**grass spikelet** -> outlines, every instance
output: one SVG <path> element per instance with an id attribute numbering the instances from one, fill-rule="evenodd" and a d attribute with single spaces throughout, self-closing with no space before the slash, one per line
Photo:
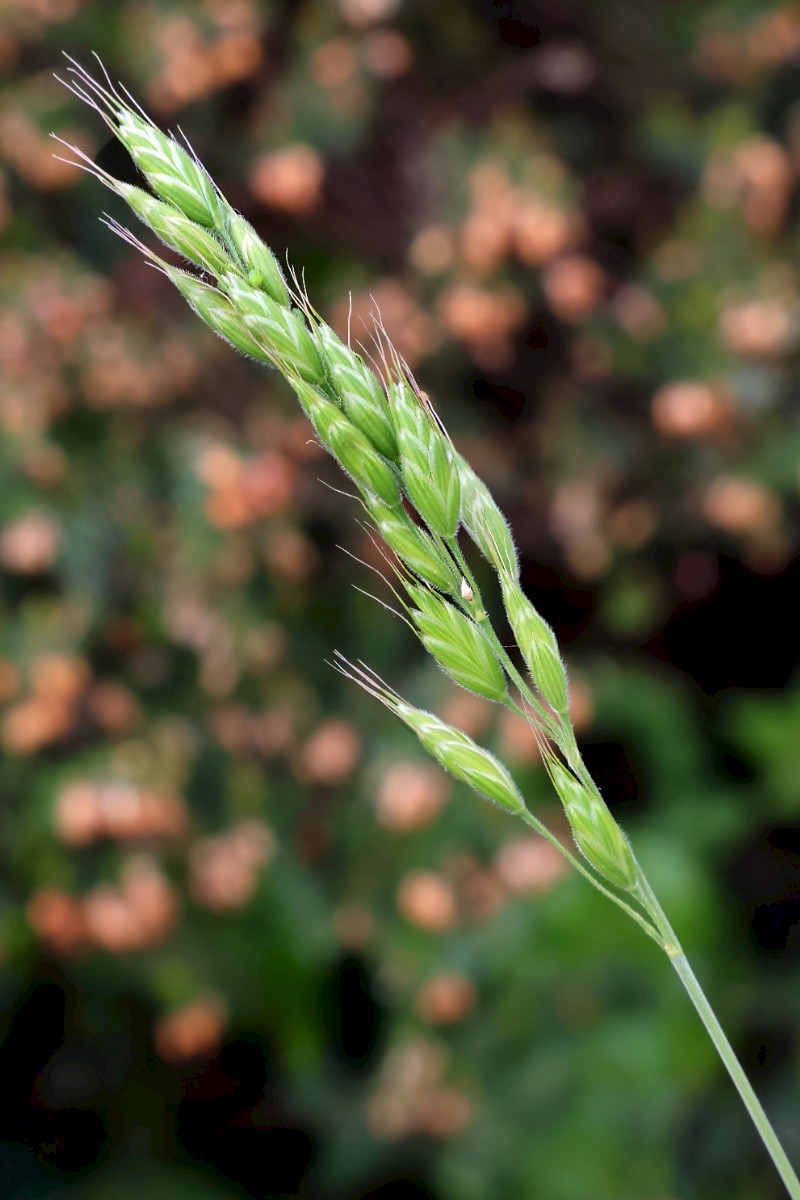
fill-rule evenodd
<path id="1" fill-rule="evenodd" d="M 319 390 L 302 379 L 289 379 L 322 443 L 337 460 L 342 468 L 354 481 L 365 498 L 382 504 L 391 510 L 399 509 L 402 498 L 395 476 L 390 466 L 367 439 L 350 421 L 346 415 Z"/>
<path id="2" fill-rule="evenodd" d="M 463 524 L 483 555 L 492 563 L 496 570 L 515 581 L 519 580 L 519 561 L 514 541 L 508 522 L 485 484 L 461 455 L 457 455 L 456 460 L 461 489 L 461 510 Z"/>
<path id="3" fill-rule="evenodd" d="M 568 722 L 568 695 L 566 671 L 562 662 L 554 632 L 523 593 L 518 584 L 501 574 L 501 584 L 505 609 L 518 646 L 529 669 L 535 685 L 544 700 Z"/>
<path id="4" fill-rule="evenodd" d="M 336 651 L 335 668 L 346 677 L 357 683 L 393 711 L 417 736 L 421 743 L 445 770 L 483 796 L 507 811 L 516 814 L 525 811 L 524 801 L 507 768 L 493 755 L 478 745 L 464 733 L 429 712 L 411 706 L 363 664 L 356 667 Z"/>
<path id="5" fill-rule="evenodd" d="M 427 533 L 419 528 L 402 508 L 390 508 L 377 499 L 367 501 L 367 509 L 384 541 L 411 571 L 432 586 L 451 594 L 459 594 L 460 578 L 450 557 Z"/>
<path id="6" fill-rule="evenodd" d="M 461 686 L 479 695 L 496 702 L 502 702 L 508 694 L 505 675 L 481 627 L 460 608 L 453 605 L 438 593 L 426 587 L 410 585 L 407 589 L 415 607 L 409 612 L 425 648 L 448 675 Z"/>
<path id="7" fill-rule="evenodd" d="M 459 525 L 461 509 L 460 481 L 455 462 L 455 454 L 449 440 L 442 432 L 427 406 L 423 403 L 404 377 L 390 385 L 391 411 L 397 437 L 405 489 L 419 515 L 433 532 L 446 539 L 453 538 Z"/>
<path id="8" fill-rule="evenodd" d="M 205 169 L 192 154 L 175 140 L 158 129 L 153 122 L 142 113 L 136 111 L 116 89 L 106 74 L 106 86 L 102 85 L 75 61 L 66 56 L 72 64 L 68 69 L 73 79 L 65 84 L 99 113 L 125 147 L 156 193 L 161 199 L 176 206 L 188 218 L 208 228 L 221 228 L 223 207 L 213 182 Z"/>
<path id="9" fill-rule="evenodd" d="M 609 811 L 599 792 L 576 778 L 574 774 L 558 760 L 551 750 L 545 749 L 544 760 L 551 780 L 561 800 L 577 846 L 591 866 L 611 883 L 626 890 L 635 889 L 638 878 L 638 872 L 627 838 Z"/>
<path id="10" fill-rule="evenodd" d="M 290 305 L 290 297 L 285 278 L 276 257 L 258 236 L 257 232 L 247 220 L 232 209 L 227 216 L 224 225 L 224 237 L 243 269 L 250 286 L 261 290 L 277 304 L 287 309 Z"/>
<path id="11" fill-rule="evenodd" d="M 398 446 L 389 407 L 380 381 L 359 355 L 340 340 L 332 328 L 324 323 L 320 323 L 314 332 L 336 392 L 348 417 L 382 455 L 391 461 L 398 460 Z"/>
<path id="12" fill-rule="evenodd" d="M 258 288 L 252 286 L 237 273 L 231 272 L 220 279 L 220 285 L 240 314 L 244 323 L 258 341 L 270 347 L 276 357 L 285 365 L 285 369 L 298 375 L 309 383 L 324 385 L 326 381 L 325 370 L 307 327 L 302 313 L 282 306 Z"/>

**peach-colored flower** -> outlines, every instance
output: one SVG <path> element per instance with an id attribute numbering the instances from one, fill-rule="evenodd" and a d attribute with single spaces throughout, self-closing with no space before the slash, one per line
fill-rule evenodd
<path id="1" fill-rule="evenodd" d="M 407 38 L 396 30 L 382 29 L 367 35 L 362 42 L 363 61 L 368 69 L 379 78 L 392 79 L 400 77 L 410 69 L 414 56 L 412 45 Z"/>
<path id="2" fill-rule="evenodd" d="M 444 972 L 426 981 L 417 994 L 415 1006 L 422 1019 L 433 1025 L 454 1024 L 464 1019 L 474 1008 L 477 997 L 475 987 L 469 979 L 456 972 Z"/>
<path id="3" fill-rule="evenodd" d="M 397 892 L 397 903 L 399 911 L 405 919 L 425 930 L 432 932 L 443 932 L 453 927 L 457 917 L 455 895 L 451 884 L 441 875 L 431 871 L 421 870 L 412 870 L 403 877 Z"/>
<path id="4" fill-rule="evenodd" d="M 44 654 L 36 659 L 31 667 L 30 678 L 32 690 L 38 695 L 49 700 L 70 704 L 74 703 L 85 689 L 91 676 L 91 671 L 88 663 L 77 655 L 61 654 Z"/>
<path id="5" fill-rule="evenodd" d="M 66 456 L 60 448 L 50 442 L 39 442 L 25 453 L 22 462 L 22 466 L 27 476 L 40 487 L 45 488 L 53 487 L 61 482 L 66 474 L 67 466 Z"/>
<path id="6" fill-rule="evenodd" d="M 628 549 L 635 549 L 648 542 L 659 526 L 659 513 L 654 505 L 643 499 L 631 499 L 620 504 L 609 514 L 606 523 L 609 536 L 615 545 Z"/>
<path id="7" fill-rule="evenodd" d="M 652 402 L 652 413 L 654 426 L 664 436 L 681 439 L 688 439 L 712 436 L 729 426 L 732 412 L 732 399 L 728 391 L 722 385 L 696 381 L 681 381 L 663 385 L 656 393 Z"/>
<path id="8" fill-rule="evenodd" d="M 20 701 L 7 709 L 0 723 L 0 740 L 6 752 L 16 755 L 35 754 L 44 746 L 60 740 L 71 730 L 74 715 L 70 708 L 62 702 L 35 696 L 28 699 Z"/>
<path id="9" fill-rule="evenodd" d="M 590 727 L 593 721 L 595 712 L 593 692 L 586 680 L 572 673 L 570 674 L 568 712 L 576 733 L 580 734 Z"/>
<path id="10" fill-rule="evenodd" d="M 786 150 L 776 142 L 764 135 L 755 135 L 741 144 L 735 154 L 734 163 L 742 191 L 742 206 L 746 222 L 756 232 L 766 234 L 774 233 L 782 224 L 787 211 L 793 179 L 792 167 Z"/>
<path id="11" fill-rule="evenodd" d="M 133 693 L 124 685 L 115 680 L 103 680 L 92 685 L 87 696 L 87 708 L 90 715 L 101 728 L 110 734 L 117 735 L 128 733 L 141 722 L 141 712 L 139 704 Z"/>
<path id="12" fill-rule="evenodd" d="M 276 707 L 264 711 L 251 714 L 248 723 L 250 744 L 256 752 L 266 758 L 270 758 L 287 753 L 294 746 L 296 735 L 296 722 L 294 714 L 288 707 Z"/>
<path id="13" fill-rule="evenodd" d="M 295 472 L 289 461 L 282 455 L 271 452 L 265 452 L 250 460 L 246 466 L 243 482 L 244 490 L 254 515 L 262 518 L 272 516 L 285 509 L 292 495 L 295 477 Z"/>
<path id="14" fill-rule="evenodd" d="M 33 893 L 26 907 L 26 917 L 35 936 L 49 951 L 59 956 L 69 957 L 85 945 L 86 932 L 83 912 L 80 902 L 73 896 L 59 889 L 50 887 L 40 889 Z"/>
<path id="15" fill-rule="evenodd" d="M 376 797 L 376 812 L 378 823 L 387 829 L 398 832 L 405 832 L 424 828 L 432 822 L 445 804 L 450 790 L 449 781 L 442 771 L 428 763 L 413 761 L 394 765 L 387 770 L 382 779 Z"/>
<path id="16" fill-rule="evenodd" d="M 395 1140 L 417 1133 L 440 1138 L 449 1137 L 463 1130 L 472 1118 L 472 1103 L 464 1090 L 443 1083 L 447 1062 L 447 1054 L 441 1043 L 430 1038 L 419 1037 L 396 1046 L 388 1054 L 382 1066 L 377 1086 L 367 1105 L 367 1121 L 374 1135 L 380 1139 Z"/>
<path id="17" fill-rule="evenodd" d="M 357 68 L 357 51 L 353 39 L 346 37 L 335 37 L 322 42 L 313 53 L 310 65 L 310 73 L 313 79 L 323 87 L 329 89 L 341 88 L 352 80 Z"/>
<path id="18" fill-rule="evenodd" d="M 418 1098 L 416 1125 L 420 1131 L 434 1138 L 445 1139 L 462 1132 L 471 1122 L 473 1115 L 473 1105 L 468 1095 L 460 1088 L 442 1086 Z"/>
<path id="19" fill-rule="evenodd" d="M 319 726 L 303 745 L 300 756 L 300 770 L 303 777 L 312 782 L 335 786 L 341 784 L 350 776 L 356 765 L 361 751 L 360 739 L 353 725 L 342 718 L 332 718 Z"/>
<path id="20" fill-rule="evenodd" d="M 438 711 L 444 721 L 454 725 L 473 738 L 479 738 L 489 726 L 492 716 L 492 706 L 490 702 L 460 688 L 454 688 Z"/>
<path id="21" fill-rule="evenodd" d="M 400 0 L 338 0 L 339 8 L 344 19 L 354 27 L 363 27 L 379 23 L 388 19 L 396 12 L 400 5 Z"/>
<path id="22" fill-rule="evenodd" d="M 732 533 L 743 535 L 752 534 L 773 527 L 780 517 L 781 509 L 780 503 L 775 493 L 761 482 L 734 476 L 721 476 L 707 488 L 703 501 L 703 510 L 708 521 L 713 525 Z"/>
<path id="23" fill-rule="evenodd" d="M 256 161 L 250 172 L 250 187 L 254 196 L 271 207 L 300 216 L 307 216 L 316 209 L 321 201 L 324 178 L 324 165 L 318 152 L 311 146 L 304 144 L 296 144 L 265 154 Z"/>
<path id="24" fill-rule="evenodd" d="M 268 535 L 265 539 L 263 547 L 264 558 L 271 570 L 284 578 L 289 584 L 301 584 L 307 581 L 316 571 L 319 561 L 319 552 L 313 542 L 299 530 L 288 526 L 270 528 Z"/>
<path id="25" fill-rule="evenodd" d="M 451 228 L 445 224 L 432 224 L 422 228 L 412 241 L 409 253 L 410 260 L 417 271 L 426 276 L 431 276 L 441 274 L 452 266 L 455 255 L 455 241 Z"/>
<path id="26" fill-rule="evenodd" d="M 202 839 L 193 849 L 190 862 L 191 874 L 190 891 L 197 904 L 214 911 L 231 911 L 244 907 L 252 898 L 258 886 L 259 872 L 268 864 L 275 852 L 275 838 L 268 826 L 262 822 L 252 819 L 240 822 L 226 833 Z"/>
<path id="27" fill-rule="evenodd" d="M 502 846 L 495 857 L 495 870 L 505 886 L 513 893 L 520 894 L 547 892 L 570 872 L 568 863 L 553 845 L 541 837 L 518 835 L 508 839 Z"/>
<path id="28" fill-rule="evenodd" d="M 507 893 L 494 872 L 482 864 L 475 856 L 467 854 L 452 857 L 447 864 L 449 874 L 454 880 L 457 892 L 459 910 L 473 922 L 482 923 L 493 919 L 504 906 L 507 901 Z"/>
<path id="29" fill-rule="evenodd" d="M 542 285 L 546 300 L 554 313 L 563 320 L 570 323 L 577 323 L 588 317 L 598 307 L 605 288 L 605 275 L 597 263 L 584 255 L 573 254 L 558 259 L 547 266 L 542 275 Z"/>
<path id="30" fill-rule="evenodd" d="M 153 1038 L 156 1050 L 160 1057 L 170 1064 L 178 1065 L 213 1054 L 221 1044 L 227 1025 L 227 1010 L 221 999 L 215 996 L 198 996 L 182 1007 L 160 1017 L 156 1023 Z"/>
<path id="31" fill-rule="evenodd" d="M 637 284 L 627 284 L 620 287 L 615 294 L 610 306 L 612 314 L 618 323 L 636 342 L 649 342 L 662 333 L 666 325 L 666 318 L 662 307 L 649 291 Z"/>
<path id="32" fill-rule="evenodd" d="M 96 946 L 111 953 L 131 953 L 161 943 L 171 931 L 178 917 L 179 904 L 177 894 L 155 861 L 147 856 L 138 856 L 128 860 L 122 872 L 119 886 L 99 883 L 84 898 L 83 909 L 88 935 Z"/>
<path id="33" fill-rule="evenodd" d="M 102 829 L 97 787 L 91 781 L 76 781 L 68 785 L 58 794 L 54 814 L 54 824 L 56 835 L 69 846 L 79 847 L 86 846 L 101 835 Z"/>
<path id="34" fill-rule="evenodd" d="M 532 764 L 540 761 L 540 754 L 536 738 L 530 724 L 516 713 L 503 709 L 499 715 L 498 728 L 502 757 L 519 764 Z"/>
<path id="35" fill-rule="evenodd" d="M 512 286 L 491 290 L 465 282 L 453 284 L 442 292 L 439 301 L 440 314 L 445 325 L 454 336 L 468 345 L 473 354 L 477 354 L 482 363 L 488 363 L 493 356 L 504 360 L 510 353 L 512 336 L 523 324 L 527 310 L 524 299 L 519 291 Z"/>
<path id="36" fill-rule="evenodd" d="M 60 523 L 53 515 L 43 511 L 36 511 L 27 514 L 5 525 L 0 534 L 0 562 L 7 570 L 25 575 L 35 575 L 47 570 L 54 564 L 60 546 L 61 536 Z"/>
<path id="37" fill-rule="evenodd" d="M 797 307 L 775 297 L 767 297 L 733 304 L 725 308 L 719 322 L 720 339 L 727 348 L 739 355 L 755 358 L 774 358 L 785 353 L 796 345 L 800 329 Z"/>
<path id="38" fill-rule="evenodd" d="M 511 218 L 513 209 L 510 203 L 499 208 L 478 208 L 469 213 L 463 223 L 460 234 L 461 250 L 461 257 L 464 263 L 474 271 L 484 274 L 492 274 L 508 256 L 511 249 Z"/>
<path id="39" fill-rule="evenodd" d="M 574 220 L 561 210 L 536 199 L 525 200 L 517 207 L 514 217 L 513 238 L 517 255 L 524 262 L 538 268 L 551 261 L 568 248 L 574 237 Z"/>

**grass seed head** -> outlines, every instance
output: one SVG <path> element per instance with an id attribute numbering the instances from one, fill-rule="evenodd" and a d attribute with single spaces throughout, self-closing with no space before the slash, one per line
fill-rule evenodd
<path id="1" fill-rule="evenodd" d="M 517 643 L 538 691 L 551 707 L 561 715 L 566 716 L 568 705 L 567 676 L 560 655 L 554 632 L 523 593 L 518 584 L 501 574 L 501 584 L 505 609 Z"/>
<path id="2" fill-rule="evenodd" d="M 449 441 L 437 424 L 431 412 L 422 402 L 405 380 L 401 379 L 391 384 L 392 416 L 397 436 L 405 488 L 409 498 L 421 517 L 432 531 L 445 538 L 454 537 L 460 521 L 460 482 L 453 449 Z"/>
<path id="3" fill-rule="evenodd" d="M 627 838 L 609 811 L 601 796 L 578 780 L 563 764 L 550 753 L 547 764 L 549 774 L 562 802 L 577 845 L 587 860 L 599 873 L 613 884 L 626 889 L 634 888 L 637 878 L 637 870 Z"/>

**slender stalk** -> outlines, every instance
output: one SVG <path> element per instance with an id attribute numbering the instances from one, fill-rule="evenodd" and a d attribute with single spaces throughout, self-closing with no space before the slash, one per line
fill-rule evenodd
<path id="1" fill-rule="evenodd" d="M 651 920 L 645 919 L 632 907 L 604 885 L 572 855 L 566 854 L 572 864 L 590 883 L 629 915 L 665 952 L 700 1018 L 792 1200 L 800 1200 L 800 1181 L 695 974 L 666 915 L 651 886 L 639 867 L 639 883 L 634 894 Z M 560 743 L 552 719 L 532 692 L 489 624 L 487 633 L 499 658 L 525 699 L 546 722 L 549 735 Z M 570 764 L 590 787 L 595 785 L 573 740 L 564 749 Z M 464 575 L 479 598 L 476 584 L 455 538 L 448 544 Z M 526 810 L 521 819 L 554 842 L 554 836 Z M 513 711 L 522 712 L 512 700 L 508 705 Z"/>
<path id="2" fill-rule="evenodd" d="M 800 1179 L 792 1166 L 764 1109 L 754 1090 L 698 980 L 669 921 L 649 883 L 640 869 L 638 892 L 640 901 L 647 910 L 662 935 L 664 948 L 679 979 L 696 1010 L 750 1117 L 784 1185 L 791 1200 L 800 1200 Z"/>

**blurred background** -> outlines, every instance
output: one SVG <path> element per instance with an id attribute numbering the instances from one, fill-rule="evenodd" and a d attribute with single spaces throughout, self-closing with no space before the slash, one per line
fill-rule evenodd
<path id="1" fill-rule="evenodd" d="M 166 129 L 181 126 L 228 197 L 304 276 L 314 304 L 341 330 L 362 337 L 374 297 L 391 336 L 514 524 L 527 591 L 558 631 L 571 670 L 573 714 L 590 768 L 632 839 L 794 1161 L 800 1160 L 800 680 L 799 676 L 800 350 L 800 5 L 763 0 L 328 0 L 4 0 L 0 5 L 0 486 L 0 1080 L 0 1177 L 3 1197 L 226 1198 L 624 1200 L 777 1200 L 783 1192 L 663 955 L 544 845 L 440 775 L 402 726 L 325 665 L 335 648 L 367 660 L 407 696 L 461 726 L 505 757 L 541 817 L 562 828 L 528 729 L 447 683 L 398 621 L 353 588 L 382 586 L 338 547 L 374 563 L 377 555 L 282 381 L 212 337 L 160 275 L 97 221 L 101 210 L 128 221 L 122 202 L 53 156 L 52 130 L 125 173 L 101 122 L 54 81 L 63 48 L 88 65 L 93 49 Z"/>

